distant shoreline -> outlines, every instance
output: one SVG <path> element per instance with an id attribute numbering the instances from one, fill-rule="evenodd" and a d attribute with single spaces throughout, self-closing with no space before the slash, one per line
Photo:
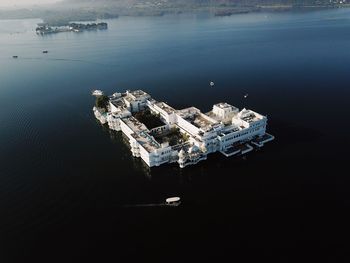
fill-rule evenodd
<path id="1" fill-rule="evenodd" d="M 54 11 L 52 11 L 53 9 L 42 8 L 32 9 L 25 8 L 8 10 L 0 9 L 0 20 L 21 19 L 40 19 L 51 26 L 61 26 L 72 22 L 93 21 L 104 19 L 110 19 L 117 18 L 120 16 L 141 17 L 146 16 L 158 16 L 180 14 L 193 14 L 206 13 L 213 16 L 229 16 L 239 14 L 267 12 L 283 12 L 304 11 L 308 12 L 320 10 L 343 9 L 350 8 L 350 4 L 324 5 L 303 5 L 299 6 L 291 5 L 281 5 L 260 5 L 244 7 L 236 6 L 216 6 L 212 7 L 206 6 L 200 6 L 188 8 L 181 8 L 177 7 L 169 8 L 162 8 L 156 9 L 146 8 L 114 9 L 113 8 L 109 11 L 101 10 L 99 8 L 93 9 L 65 9 Z"/>

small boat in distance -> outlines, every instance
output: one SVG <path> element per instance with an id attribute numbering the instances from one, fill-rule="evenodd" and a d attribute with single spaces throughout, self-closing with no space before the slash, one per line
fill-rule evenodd
<path id="1" fill-rule="evenodd" d="M 16 55 L 14 55 L 13 58 L 16 59 L 19 57 Z"/>
<path id="2" fill-rule="evenodd" d="M 45 50 L 41 53 L 47 54 L 48 52 L 49 51 Z"/>
<path id="3" fill-rule="evenodd" d="M 248 96 L 248 94 L 246 94 L 245 93 L 244 98 L 247 98 Z"/>
<path id="4" fill-rule="evenodd" d="M 176 206 L 180 205 L 181 202 L 180 197 L 169 197 L 171 198 L 167 198 L 166 201 L 166 205 L 171 206 Z"/>
<path id="5" fill-rule="evenodd" d="M 211 88 L 212 87 L 216 84 L 212 81 L 210 83 Z"/>

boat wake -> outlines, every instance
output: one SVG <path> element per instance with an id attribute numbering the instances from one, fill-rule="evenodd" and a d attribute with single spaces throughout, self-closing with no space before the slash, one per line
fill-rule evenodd
<path id="1" fill-rule="evenodd" d="M 171 198 L 167 198 L 164 203 L 150 204 L 144 204 L 126 205 L 122 207 L 166 207 L 173 206 L 171 207 L 179 206 L 181 204 L 181 200 L 180 197 L 169 197 Z"/>
<path id="2" fill-rule="evenodd" d="M 13 56 L 15 57 L 19 60 L 36 60 L 53 61 L 61 61 L 76 62 L 80 63 L 96 65 L 108 67 L 114 67 L 119 65 L 111 64 L 106 64 L 92 61 L 79 59 L 60 58 L 50 58 L 44 57 L 46 58 L 38 57 L 23 57 Z"/>
<path id="3" fill-rule="evenodd" d="M 143 204 L 127 205 L 122 206 L 126 208 L 142 207 L 163 207 L 168 206 L 168 205 L 164 203 L 159 203 L 161 204 Z"/>

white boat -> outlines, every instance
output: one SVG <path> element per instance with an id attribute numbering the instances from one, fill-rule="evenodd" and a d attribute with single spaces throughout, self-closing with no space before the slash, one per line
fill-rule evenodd
<path id="1" fill-rule="evenodd" d="M 180 197 L 169 197 L 171 198 L 167 198 L 166 201 L 166 205 L 172 206 L 176 206 L 180 205 L 181 201 Z"/>
<path id="2" fill-rule="evenodd" d="M 211 88 L 212 87 L 216 84 L 212 81 L 210 83 Z"/>

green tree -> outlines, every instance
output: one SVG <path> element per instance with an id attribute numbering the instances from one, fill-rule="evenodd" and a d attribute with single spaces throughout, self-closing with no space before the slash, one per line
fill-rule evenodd
<path id="1" fill-rule="evenodd" d="M 108 101 L 109 101 L 108 97 L 105 95 L 100 96 L 96 97 L 96 99 L 95 104 L 97 108 L 103 109 L 107 110 Z"/>

